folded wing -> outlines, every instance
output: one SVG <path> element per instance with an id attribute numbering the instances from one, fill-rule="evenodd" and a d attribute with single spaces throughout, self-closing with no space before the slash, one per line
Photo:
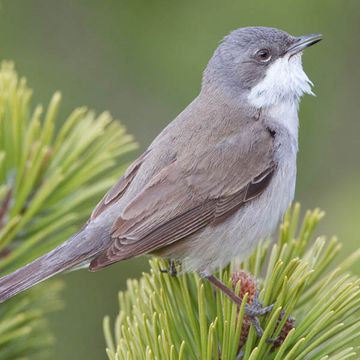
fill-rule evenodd
<path id="1" fill-rule="evenodd" d="M 266 129 L 259 128 L 254 136 L 250 137 L 245 133 L 238 134 L 224 140 L 196 156 L 196 164 L 188 158 L 179 157 L 156 174 L 142 190 L 125 208 L 113 224 L 111 231 L 113 241 L 107 249 L 91 262 L 90 269 L 97 270 L 121 260 L 151 252 L 180 240 L 208 226 L 224 220 L 243 205 L 261 195 L 267 188 L 276 169 L 273 138 Z M 112 192 L 111 198 L 116 199 L 124 190 L 123 186 L 119 186 L 118 196 Z M 250 138 L 257 140 L 250 142 Z"/>

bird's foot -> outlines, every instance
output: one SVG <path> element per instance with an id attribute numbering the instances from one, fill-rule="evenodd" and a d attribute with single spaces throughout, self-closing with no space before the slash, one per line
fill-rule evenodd
<path id="1" fill-rule="evenodd" d="M 258 317 L 261 316 L 265 315 L 273 310 L 274 304 L 264 307 L 262 303 L 258 301 L 258 293 L 256 293 L 256 294 L 252 303 L 253 304 L 246 304 L 245 307 L 245 313 L 249 318 L 251 323 L 254 327 L 256 331 L 258 336 L 261 337 L 263 334 L 263 330 L 261 327 Z"/>
<path id="2" fill-rule="evenodd" d="M 251 304 L 245 304 L 245 313 L 248 317 L 251 323 L 254 327 L 258 336 L 261 337 L 263 334 L 263 330 L 261 327 L 258 317 L 264 315 L 268 313 L 273 310 L 273 305 L 268 306 L 264 307 L 258 299 L 258 294 L 257 292 Z M 208 280 L 212 285 L 220 290 L 233 301 L 240 307 L 242 303 L 242 299 L 237 295 L 223 283 L 213 275 L 206 273 L 201 273 L 200 275 Z"/>
<path id="3" fill-rule="evenodd" d="M 170 276 L 175 277 L 176 277 L 178 273 L 176 267 L 176 261 L 172 259 L 170 259 L 168 268 L 164 269 L 160 268 L 160 272 L 164 273 L 168 273 Z"/>

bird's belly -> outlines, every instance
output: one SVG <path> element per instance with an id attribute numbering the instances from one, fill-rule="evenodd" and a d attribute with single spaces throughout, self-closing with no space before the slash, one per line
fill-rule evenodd
<path id="1" fill-rule="evenodd" d="M 296 155 L 285 160 L 277 169 L 267 189 L 257 198 L 241 207 L 238 211 L 219 224 L 207 227 L 203 230 L 185 239 L 172 249 L 170 256 L 181 260 L 183 271 L 212 271 L 229 263 L 235 256 L 242 260 L 248 257 L 260 240 L 270 235 L 275 229 L 279 221 L 283 216 L 294 197 L 296 174 Z"/>

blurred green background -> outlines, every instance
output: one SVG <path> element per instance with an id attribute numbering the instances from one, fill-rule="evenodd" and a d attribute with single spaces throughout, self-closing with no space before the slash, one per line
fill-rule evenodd
<path id="1" fill-rule="evenodd" d="M 231 30 L 241 26 L 261 25 L 278 27 L 297 35 L 318 32 L 324 33 L 325 41 L 305 53 L 304 68 L 314 83 L 317 97 L 305 97 L 301 104 L 300 150 L 298 164 L 298 181 L 296 198 L 306 207 L 320 206 L 328 213 L 320 230 L 330 235 L 336 233 L 345 244 L 345 254 L 359 246 L 360 230 L 360 122 L 358 109 L 360 102 L 360 0 L 284 1 L 185 0 L 181 1 L 163 0 L 61 0 L 2 0 L 0 4 L 0 59 L 13 59 L 20 74 L 25 75 L 35 91 L 35 101 L 48 102 L 51 94 L 58 89 L 64 93 L 62 112 L 64 118 L 77 105 L 87 105 L 98 112 L 108 110 L 123 121 L 139 142 L 142 151 L 160 130 L 182 110 L 198 94 L 202 70 L 221 38 Z M 117 291 L 125 286 L 126 278 L 139 275 L 148 266 L 143 258 L 121 263 L 96 274 L 81 271 L 64 275 L 67 286 L 65 291 L 66 309 L 50 317 L 51 325 L 57 339 L 52 359 L 105 359 L 101 321 L 105 314 L 115 315 L 117 308 Z"/>

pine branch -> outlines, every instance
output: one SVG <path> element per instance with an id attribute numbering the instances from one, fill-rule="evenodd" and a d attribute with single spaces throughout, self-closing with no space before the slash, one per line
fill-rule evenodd
<path id="1" fill-rule="evenodd" d="M 174 279 L 158 270 L 166 265 L 161 260 L 150 260 L 151 272 L 143 275 L 140 280 L 128 280 L 126 291 L 119 294 L 120 312 L 116 319 L 114 333 L 112 334 L 109 317 L 104 318 L 104 327 L 108 359 L 180 359 L 307 360 L 357 359 L 360 354 L 353 344 L 360 335 L 359 311 L 360 307 L 360 279 L 348 273 L 349 267 L 360 258 L 360 250 L 335 267 L 335 258 L 341 247 L 336 238 L 319 237 L 312 241 L 313 231 L 323 214 L 318 210 L 306 213 L 304 221 L 298 230 L 300 208 L 297 204 L 288 213 L 281 227 L 278 241 L 272 245 L 267 241 L 260 244 L 248 261 L 237 265 L 233 264 L 217 275 L 243 298 L 243 305 L 240 309 L 232 302 L 195 274 L 186 274 Z M 259 339 L 244 312 L 244 302 L 251 303 L 259 290 L 259 300 L 265 305 L 274 304 L 274 311 L 260 319 L 265 334 Z"/>
<path id="2" fill-rule="evenodd" d="M 132 137 L 126 133 L 125 129 L 118 121 L 114 121 L 107 112 L 98 116 L 85 108 L 77 108 L 65 119 L 58 119 L 61 97 L 60 93 L 55 93 L 45 111 L 40 105 L 33 108 L 31 104 L 32 90 L 27 86 L 24 78 L 19 79 L 12 63 L 3 62 L 0 67 L 0 271 L 1 275 L 16 269 L 53 248 L 77 230 L 90 213 L 94 204 L 122 173 L 118 165 L 124 154 L 135 148 Z M 18 296 L 0 306 L 0 360 L 12 360 L 33 355 L 39 360 L 44 348 L 48 347 L 53 340 L 48 331 L 44 315 L 60 307 L 59 292 L 61 284 L 52 281 Z M 56 125 L 62 124 L 58 131 Z"/>

